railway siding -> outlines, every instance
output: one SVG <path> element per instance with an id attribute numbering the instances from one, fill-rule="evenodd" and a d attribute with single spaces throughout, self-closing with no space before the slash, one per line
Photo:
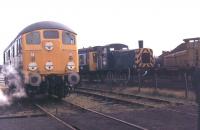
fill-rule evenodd
<path id="1" fill-rule="evenodd" d="M 154 98 L 150 98 L 136 95 L 130 95 L 118 93 L 111 92 L 100 90 L 95 90 L 97 91 L 90 89 L 86 89 L 82 88 L 75 91 L 78 93 L 85 94 L 87 94 L 93 96 L 103 97 L 108 99 L 117 100 L 121 102 L 124 102 L 128 104 L 139 105 L 139 106 L 148 107 L 154 108 L 155 107 L 163 107 L 167 105 L 171 105 L 175 103 L 172 103 L 168 101 L 163 100 Z M 178 104 L 180 105 L 179 103 L 175 104 L 176 105 Z"/>

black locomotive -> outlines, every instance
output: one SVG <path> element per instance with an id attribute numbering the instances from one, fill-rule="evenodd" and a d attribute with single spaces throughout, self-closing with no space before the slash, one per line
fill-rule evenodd
<path id="1" fill-rule="evenodd" d="M 154 62 L 153 53 L 152 49 L 148 48 L 143 48 L 143 41 L 139 41 L 140 48 L 136 49 L 129 50 L 128 46 L 127 45 L 118 43 L 110 44 L 103 46 L 98 46 L 80 49 L 79 50 L 79 68 L 82 81 L 84 79 L 92 80 L 96 80 L 113 82 L 127 82 L 133 79 L 137 75 L 139 71 L 147 71 L 151 70 L 154 66 Z"/>

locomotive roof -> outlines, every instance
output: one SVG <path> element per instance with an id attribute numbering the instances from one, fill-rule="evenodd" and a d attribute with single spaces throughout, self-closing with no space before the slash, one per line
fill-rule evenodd
<path id="1" fill-rule="evenodd" d="M 93 46 L 95 47 L 82 48 L 77 51 L 81 52 L 94 51 L 96 51 L 101 48 L 103 47 L 101 46 Z"/>
<path id="2" fill-rule="evenodd" d="M 113 44 L 109 44 L 104 47 L 117 48 L 128 48 L 128 46 L 124 44 L 118 43 L 111 43 Z"/>
<path id="3" fill-rule="evenodd" d="M 5 52 L 12 44 L 20 35 L 36 30 L 45 29 L 57 29 L 66 31 L 71 32 L 75 34 L 76 34 L 73 30 L 66 26 L 60 23 L 55 22 L 51 21 L 42 21 L 40 22 L 34 23 L 24 28 L 17 36 L 9 45 L 4 51 Z"/>
<path id="4" fill-rule="evenodd" d="M 66 26 L 60 23 L 49 21 L 41 21 L 43 22 L 38 22 L 30 25 L 23 29 L 18 35 L 18 36 L 26 33 L 29 32 L 36 30 L 43 29 L 56 29 L 68 31 L 76 34 L 73 30 Z"/>
<path id="5" fill-rule="evenodd" d="M 195 37 L 197 38 L 191 38 L 183 39 L 184 42 L 190 42 L 191 40 L 194 41 L 200 41 L 200 37 Z"/>

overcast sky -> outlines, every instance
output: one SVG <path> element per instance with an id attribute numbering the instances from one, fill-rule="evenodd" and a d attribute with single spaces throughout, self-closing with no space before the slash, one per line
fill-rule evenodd
<path id="1" fill-rule="evenodd" d="M 194 0 L 5 0 L 0 2 L 0 15 L 1 19 L 0 23 L 0 64 L 2 64 L 3 58 L 3 51 L 22 29 L 33 23 L 41 21 L 52 21 L 59 22 L 68 26 L 78 34 L 78 47 L 80 48 L 84 47 L 109 44 L 110 43 L 123 43 L 129 45 L 129 48 L 133 49 L 138 47 L 138 40 L 144 40 L 144 47 L 148 47 L 154 49 L 154 55 L 157 56 L 161 54 L 162 50 L 171 50 L 179 44 L 182 43 L 183 38 L 200 37 L 200 1 Z"/>

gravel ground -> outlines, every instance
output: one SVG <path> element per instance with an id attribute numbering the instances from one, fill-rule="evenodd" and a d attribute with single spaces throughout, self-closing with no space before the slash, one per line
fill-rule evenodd
<path id="1" fill-rule="evenodd" d="M 30 118 L 22 118 L 6 119 L 0 119 L 0 127 L 1 125 L 0 129 L 3 130 L 71 130 L 67 128 L 58 122 L 48 117 L 32 117 Z"/>
<path id="2" fill-rule="evenodd" d="M 16 118 L 0 119 L 0 130 L 68 130 L 67 128 L 55 120 L 43 115 L 43 116 L 34 117 L 30 117 Z M 0 109 L 0 117 L 7 116 L 19 116 L 28 115 L 41 114 L 45 114 L 42 112 L 37 108 L 33 105 L 32 100 L 30 100 L 25 98 L 23 99 L 18 99 L 12 102 L 14 103 L 9 106 L 1 106 Z"/>
<path id="3" fill-rule="evenodd" d="M 124 124 L 122 124 L 118 122 L 101 116 L 88 112 L 80 112 L 82 113 L 72 114 L 62 114 L 61 118 L 68 122 L 76 126 L 82 130 L 138 130 Z"/>
<path id="4" fill-rule="evenodd" d="M 193 116 L 182 113 L 177 113 L 172 111 L 168 111 L 163 108 L 153 108 L 143 109 L 145 108 L 140 109 L 124 108 L 120 107 L 120 105 L 99 105 L 98 106 L 98 102 L 95 101 L 91 98 L 78 95 L 73 95 L 73 94 L 69 97 L 65 99 L 74 103 L 79 104 L 87 108 L 94 109 L 98 111 L 100 111 L 121 119 L 147 128 L 151 130 L 187 130 L 191 129 L 192 130 L 196 130 L 197 121 L 196 116 Z M 184 112 L 188 112 L 190 113 L 197 114 L 196 107 L 194 106 L 182 105 L 180 106 L 174 106 L 168 107 L 166 108 L 170 108 Z M 99 103 L 99 104 L 103 104 L 101 103 Z"/>
<path id="5" fill-rule="evenodd" d="M 133 130 L 135 129 L 125 124 L 120 123 L 114 120 L 109 119 L 99 115 L 89 112 L 83 110 L 62 102 L 56 102 L 58 103 L 53 103 L 45 104 L 44 107 L 53 113 L 54 113 L 58 116 L 57 117 L 61 118 L 65 121 L 82 130 L 107 130 L 105 129 L 112 130 Z M 84 103 L 87 107 L 88 104 L 93 104 L 89 107 L 99 108 L 102 108 L 101 102 L 100 105 L 97 105 L 97 100 L 94 104 L 90 102 L 88 102 L 88 98 L 86 98 L 85 102 L 80 100 L 78 100 L 78 101 L 82 103 L 82 106 Z M 70 97 L 71 99 L 75 98 L 75 95 L 67 98 L 69 100 Z M 73 100 L 76 101 L 77 101 L 77 99 L 77 98 Z M 57 107 L 57 112 L 55 111 L 56 109 Z M 81 98 L 83 98 L 82 96 Z M 116 108 L 117 110 L 117 107 Z"/>
<path id="6" fill-rule="evenodd" d="M 25 98 L 23 99 L 18 99 L 12 102 L 14 103 L 8 106 L 7 105 L 5 106 L 1 106 L 0 109 L 0 116 L 13 115 L 13 114 L 17 115 L 34 114 L 38 114 L 42 112 L 36 108 L 32 103 L 31 105 L 31 100 Z"/>
<path id="7" fill-rule="evenodd" d="M 193 92 L 194 91 L 189 91 L 188 95 L 188 99 L 185 99 L 185 90 L 177 90 L 165 88 L 159 88 L 157 89 L 157 93 L 155 93 L 155 89 L 151 87 L 141 87 L 141 91 L 142 92 L 138 93 L 138 87 L 137 85 L 133 86 L 115 85 L 109 85 L 98 83 L 89 83 L 91 84 L 86 83 L 82 83 L 81 86 L 82 87 L 90 87 L 94 89 L 101 89 L 115 92 L 131 94 L 137 94 L 141 95 L 148 96 L 156 97 L 164 99 L 172 100 L 176 101 L 181 102 L 192 104 L 195 104 L 195 96 Z"/>
<path id="8" fill-rule="evenodd" d="M 72 107 L 74 106 L 64 104 L 60 101 L 52 99 L 49 99 L 49 101 L 46 101 L 46 99 L 43 99 L 38 102 L 45 108 L 50 112 L 57 115 L 57 117 L 61 118 L 68 123 L 82 130 L 103 130 L 107 129 L 112 130 L 134 130 L 133 128 L 124 124 L 122 124 L 118 122 L 98 115 L 93 113 L 84 111 L 77 108 Z M 2 129 L 5 130 L 57 130 L 63 130 L 67 128 L 61 124 L 53 119 L 52 119 L 48 117 L 28 117 L 26 118 L 16 118 L 4 119 L 0 119 L 0 124 Z M 34 107 L 29 100 L 23 99 L 25 100 L 20 100 L 16 102 L 12 105 L 11 106 L 7 106 L 0 110 L 1 117 L 3 115 L 17 114 L 21 115 L 22 114 L 28 114 L 32 112 L 33 113 L 37 111 Z M 91 105 L 96 109 L 100 108 L 97 106 L 101 106 L 102 110 L 104 108 L 102 104 L 98 105 L 97 102 L 102 102 L 100 101 L 96 101 L 96 104 Z M 117 107 L 117 104 L 115 107 L 120 110 L 127 108 L 126 106 L 121 106 L 122 108 Z M 74 97 L 71 98 L 73 98 L 77 97 L 75 94 Z M 109 104 L 111 105 L 109 106 L 113 105 L 115 104 Z"/>
<path id="9" fill-rule="evenodd" d="M 81 106 L 92 109 L 98 111 L 106 113 L 117 113 L 127 111 L 127 112 L 138 109 L 144 110 L 146 108 L 142 107 L 136 106 L 135 107 L 131 105 L 131 106 L 120 105 L 120 104 L 103 100 L 102 99 L 98 100 L 97 98 L 89 97 L 82 95 L 76 94 L 72 94 L 64 100 L 67 100 L 65 101 L 71 102 L 75 104 L 81 105 Z M 114 112 L 113 110 L 114 108 Z"/>
<path id="10" fill-rule="evenodd" d="M 196 129 L 197 122 L 196 117 L 191 116 L 178 113 L 170 112 L 172 111 L 167 111 L 160 109 L 148 109 L 150 110 L 138 111 L 133 111 L 130 113 L 123 112 L 116 114 L 114 114 L 112 115 L 122 119 L 138 124 L 150 129 L 151 130 L 196 130 L 197 128 Z"/>
<path id="11" fill-rule="evenodd" d="M 197 121 L 197 117 L 181 113 L 176 113 L 172 111 L 167 111 L 162 108 L 150 108 L 127 106 L 104 100 L 91 97 L 87 97 L 82 95 L 72 94 L 68 97 L 66 97 L 66 100 L 76 104 L 78 104 L 91 109 L 108 114 L 121 119 L 135 124 L 140 125 L 151 130 L 196 130 Z M 128 126 L 112 120 L 87 112 L 67 106 L 58 102 L 53 102 L 45 104 L 49 111 L 55 114 L 63 119 L 67 122 L 73 125 L 82 130 L 135 130 Z M 67 129 L 67 128 L 55 120 L 48 117 L 30 117 L 26 118 L 1 119 L 0 120 L 0 130 L 61 130 Z M 39 111 L 35 109 L 30 104 L 31 100 L 23 99 L 14 102 L 11 106 L 0 107 L 0 115 L 19 114 L 37 113 Z M 188 112 L 196 114 L 197 113 L 197 109 L 195 105 L 189 105 L 171 106 L 166 108 L 170 108 L 184 112 Z M 122 92 L 119 90 L 123 88 L 107 88 L 114 91 Z"/>

